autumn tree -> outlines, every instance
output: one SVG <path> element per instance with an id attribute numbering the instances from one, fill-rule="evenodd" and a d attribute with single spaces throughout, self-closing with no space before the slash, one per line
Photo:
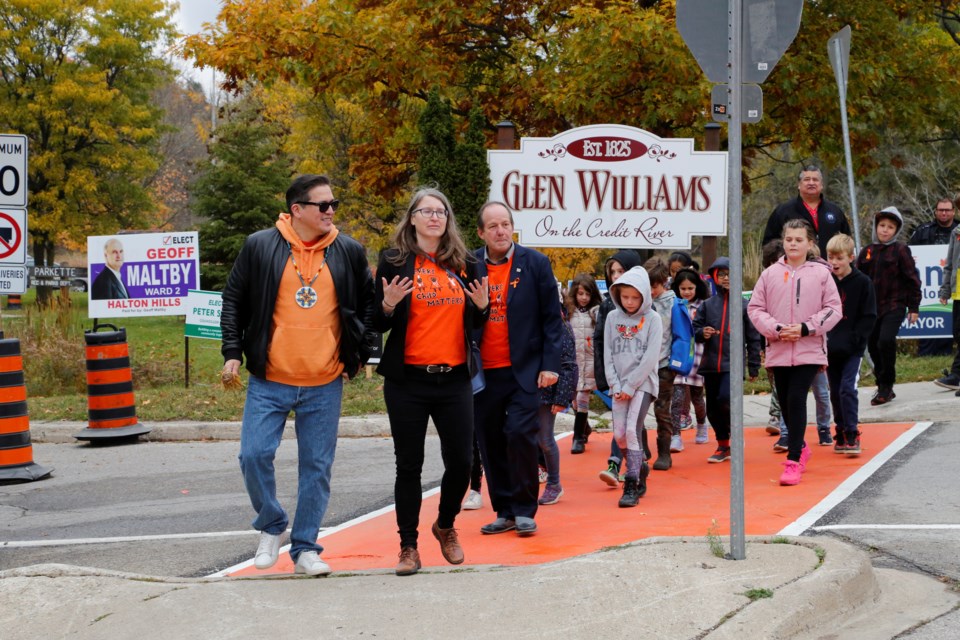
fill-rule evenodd
<path id="1" fill-rule="evenodd" d="M 0 130 L 26 135 L 29 141 L 29 225 L 36 264 L 52 265 L 56 243 L 65 239 L 78 243 L 86 236 L 112 233 L 122 228 L 136 228 L 153 205 L 142 180 L 159 165 L 154 146 L 158 138 L 161 112 L 152 102 L 151 91 L 169 78 L 169 67 L 156 51 L 175 34 L 172 19 L 174 4 L 164 0 L 6 0 L 0 4 Z M 37 300 L 45 300 L 47 291 L 41 288 Z"/>
<path id="2" fill-rule="evenodd" d="M 479 246 L 479 239 L 475 231 L 479 208 L 487 200 L 490 183 L 486 149 L 485 130 L 488 124 L 479 109 L 471 110 L 468 117 L 468 125 L 460 141 L 456 136 L 450 104 L 440 98 L 438 90 L 432 90 L 428 96 L 426 104 L 419 120 L 421 138 L 417 179 L 420 185 L 434 184 L 450 199 L 461 233 L 470 246 Z"/>
<path id="3" fill-rule="evenodd" d="M 248 235 L 274 225 L 280 212 L 286 209 L 284 194 L 289 185 L 292 165 L 291 159 L 281 150 L 283 129 L 277 123 L 264 116 L 263 102 L 255 89 L 225 108 L 209 149 L 209 158 L 200 165 L 198 178 L 191 187 L 193 212 L 207 220 L 200 227 L 201 265 L 201 284 L 207 290 L 222 290 L 234 261 Z"/>
<path id="4" fill-rule="evenodd" d="M 153 100 L 163 111 L 162 133 L 157 146 L 160 163 L 156 171 L 145 178 L 144 184 L 156 206 L 154 213 L 147 223 L 149 228 L 167 230 L 183 230 L 194 229 L 199 221 L 190 211 L 188 185 L 195 179 L 197 167 L 207 156 L 206 142 L 210 131 L 210 108 L 202 87 L 196 80 L 180 77 L 153 91 Z"/>

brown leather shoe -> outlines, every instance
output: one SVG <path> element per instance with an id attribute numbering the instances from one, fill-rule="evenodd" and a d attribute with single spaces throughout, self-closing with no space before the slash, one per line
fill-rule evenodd
<path id="1" fill-rule="evenodd" d="M 417 548 L 411 547 L 404 547 L 399 554 L 399 561 L 396 567 L 396 576 L 404 576 L 416 574 L 422 566 Z"/>
<path id="2" fill-rule="evenodd" d="M 458 536 L 455 528 L 443 529 L 439 528 L 436 521 L 432 526 L 432 532 L 439 542 L 443 557 L 451 564 L 460 564 L 464 562 L 464 556 L 463 551 L 458 539 Z"/>

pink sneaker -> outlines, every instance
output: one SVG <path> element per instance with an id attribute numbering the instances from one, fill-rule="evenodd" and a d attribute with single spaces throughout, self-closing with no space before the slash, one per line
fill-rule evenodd
<path id="1" fill-rule="evenodd" d="M 811 448 L 804 443 L 801 453 L 799 461 L 800 469 L 801 473 L 805 472 L 807 463 L 812 456 L 812 452 Z"/>
<path id="2" fill-rule="evenodd" d="M 802 469 L 800 463 L 788 460 L 783 463 L 784 467 L 784 470 L 780 478 L 780 485 L 791 486 L 799 484 L 801 479 Z"/>

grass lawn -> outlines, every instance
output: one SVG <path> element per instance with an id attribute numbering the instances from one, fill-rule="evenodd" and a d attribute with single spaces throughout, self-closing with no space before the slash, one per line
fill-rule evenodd
<path id="1" fill-rule="evenodd" d="M 145 421 L 190 420 L 205 421 L 239 421 L 242 416 L 244 392 L 223 390 L 218 382 L 222 361 L 219 341 L 189 338 L 189 388 L 186 384 L 184 318 L 159 316 L 146 318 L 108 319 L 103 321 L 126 329 L 134 381 L 138 418 Z M 23 296 L 23 311 L 0 311 L 0 327 L 8 338 L 20 338 L 30 415 L 34 420 L 87 420 L 86 369 L 84 331 L 93 329 L 93 320 L 87 317 L 86 294 L 72 293 L 70 305 L 62 304 L 53 309 L 39 311 L 35 304 L 35 294 L 32 290 Z M 342 412 L 349 416 L 385 412 L 382 394 L 382 379 L 375 372 L 368 378 L 362 373 L 345 385 Z M 914 341 L 903 341 L 897 364 L 897 382 L 930 381 L 940 377 L 942 369 L 951 365 L 952 356 L 916 357 Z M 765 373 L 762 369 L 758 382 L 744 382 L 745 394 L 760 394 L 770 392 Z M 864 366 L 861 386 L 871 386 L 874 382 Z"/>

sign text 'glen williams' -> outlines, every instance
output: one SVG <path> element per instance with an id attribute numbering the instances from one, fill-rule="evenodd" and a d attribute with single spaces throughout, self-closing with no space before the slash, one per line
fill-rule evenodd
<path id="1" fill-rule="evenodd" d="M 663 139 L 640 129 L 619 125 L 596 125 L 569 130 L 552 138 L 523 138 L 520 150 L 492 150 L 487 153 L 491 170 L 491 199 L 503 201 L 513 210 L 515 226 L 521 242 L 532 246 L 587 247 L 689 248 L 692 235 L 726 235 L 727 165 L 725 152 L 695 152 L 692 139 Z"/>

